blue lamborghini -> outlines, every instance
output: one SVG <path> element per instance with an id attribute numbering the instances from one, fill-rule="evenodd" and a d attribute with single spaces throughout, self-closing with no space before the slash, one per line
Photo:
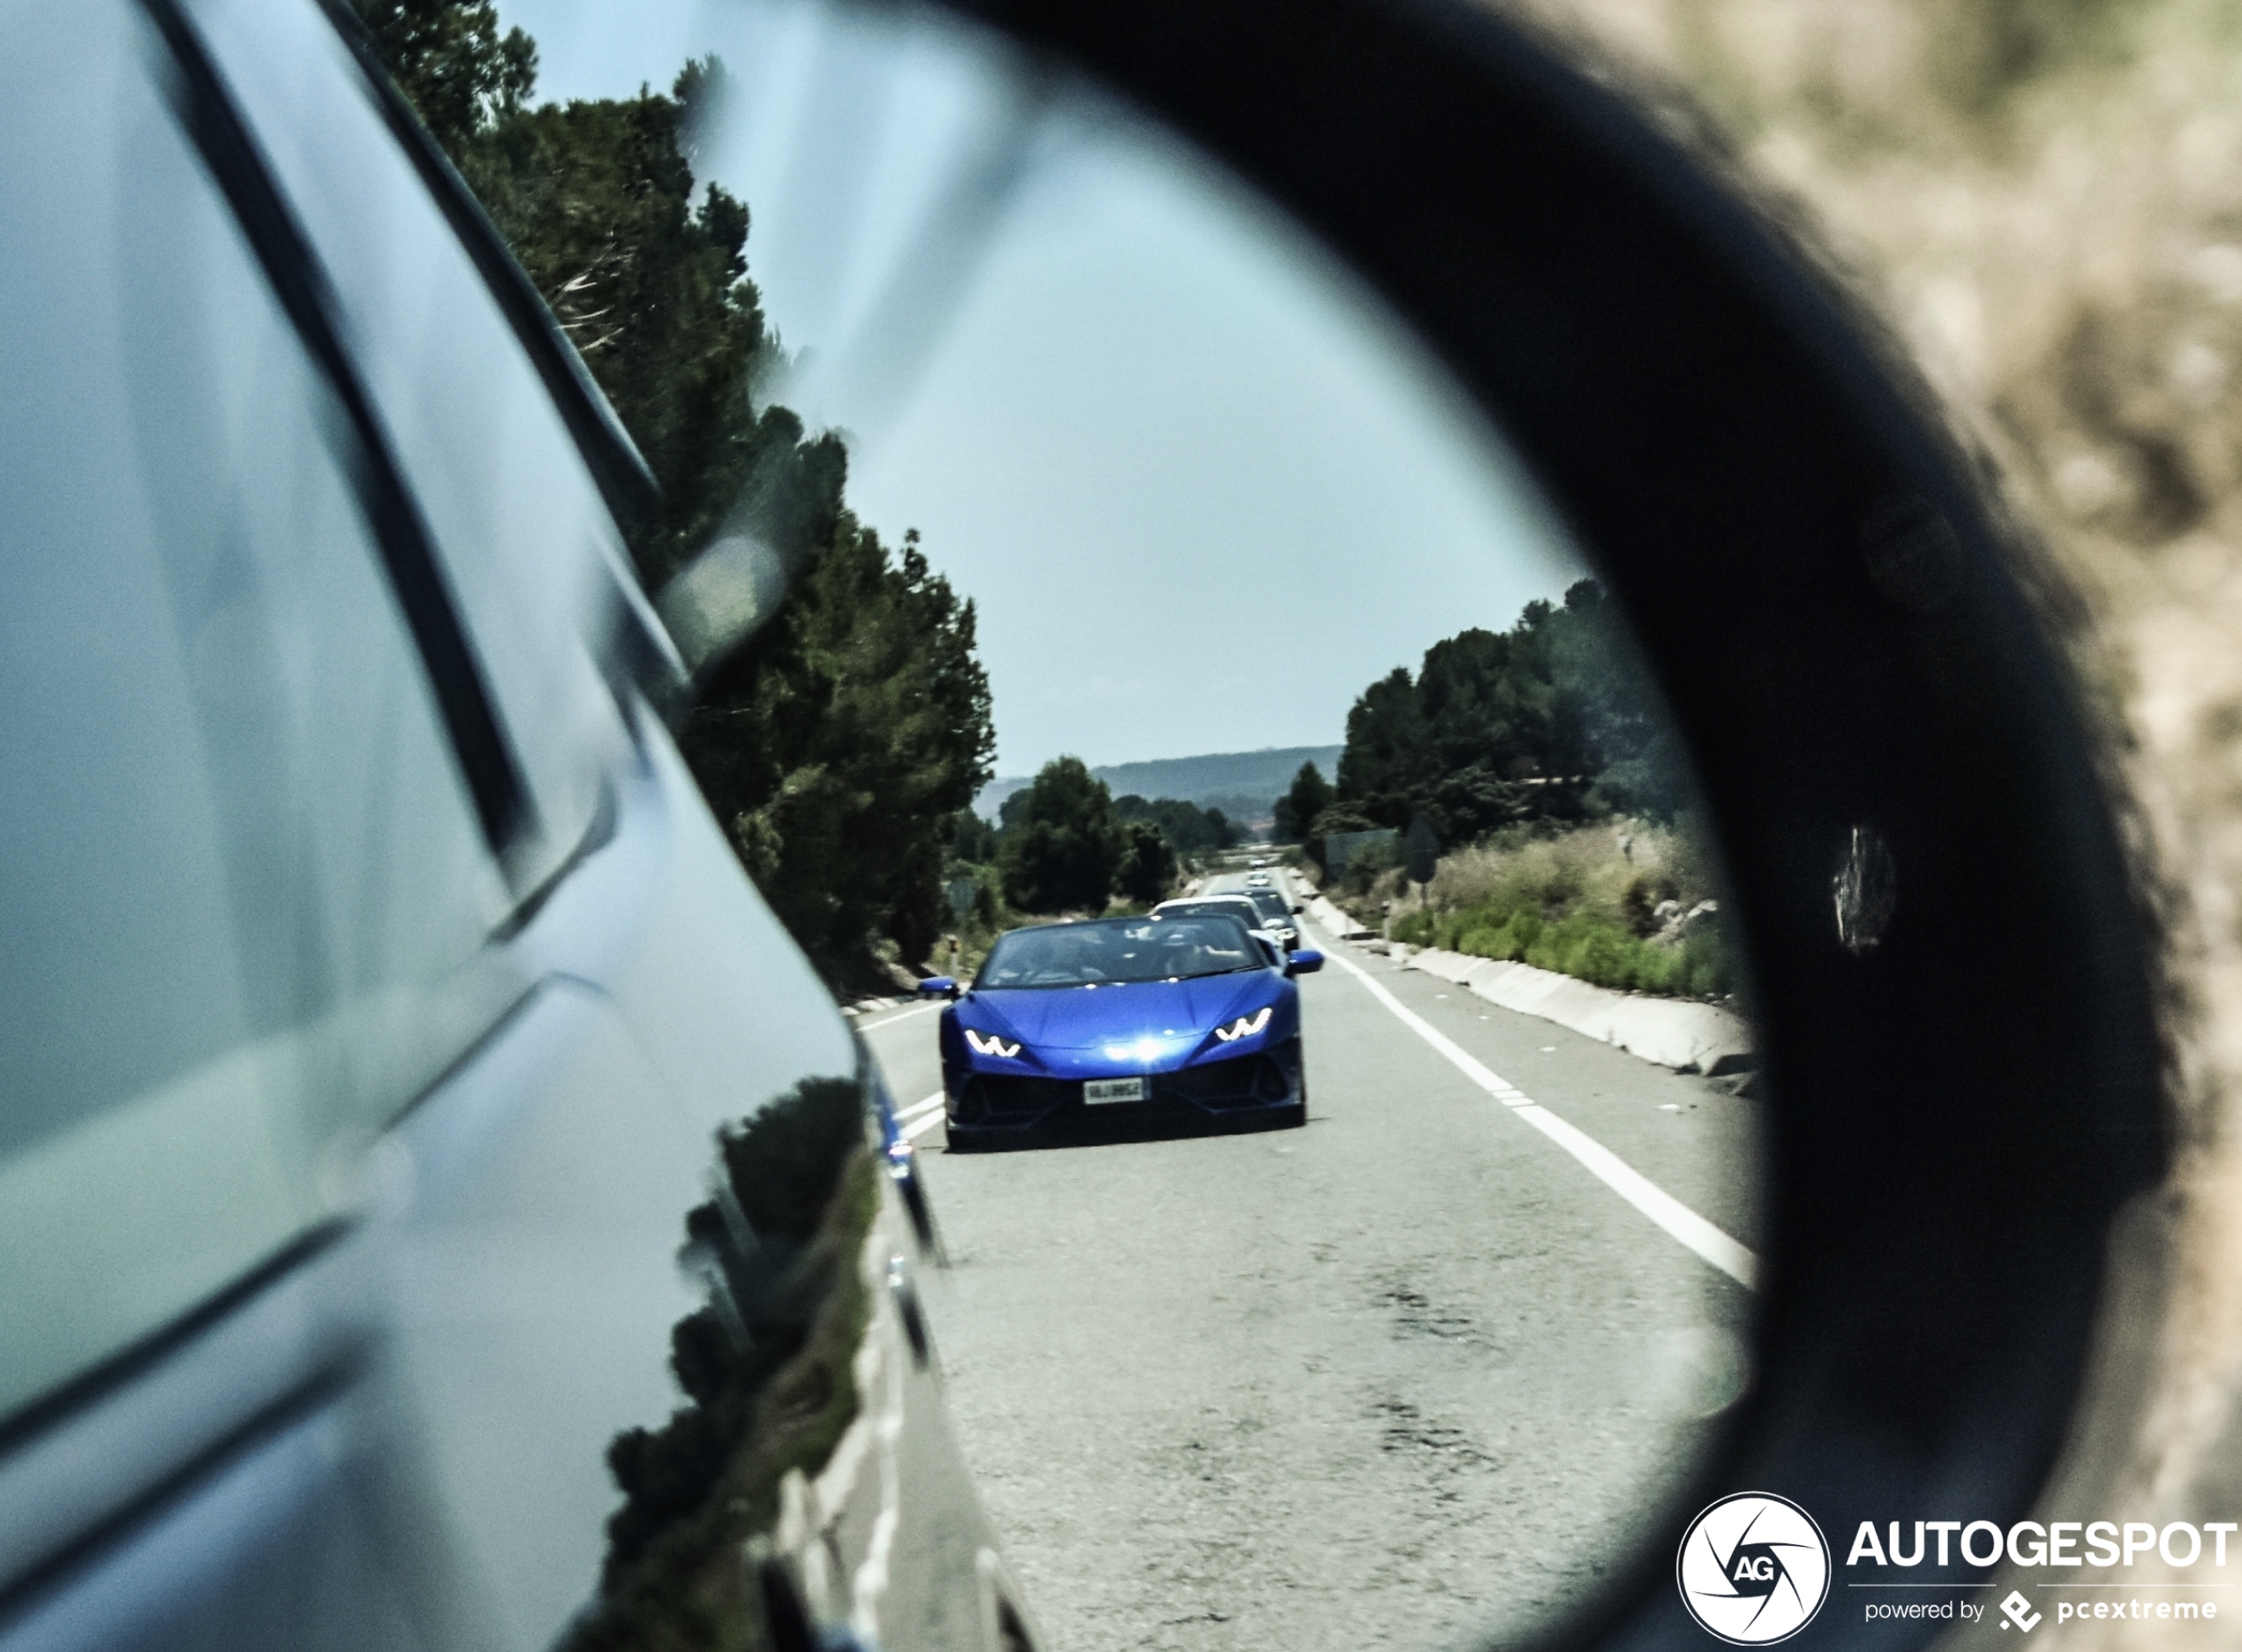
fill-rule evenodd
<path id="1" fill-rule="evenodd" d="M 1169 918 L 1127 918 L 1042 925 L 1010 931 L 997 941 L 966 993 L 944 1009 L 939 1032 L 950 1149 L 967 1150 L 1055 1129 L 1127 1119 L 1303 1124 L 1307 1108 L 1296 976 L 1321 968 L 1320 953 L 1299 950 L 1287 957 L 1232 915 Z M 922 990 L 955 995 L 954 984 L 937 977 Z"/>

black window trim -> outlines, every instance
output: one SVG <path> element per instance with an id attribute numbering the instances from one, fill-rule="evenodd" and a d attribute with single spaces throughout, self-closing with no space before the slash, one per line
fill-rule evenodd
<path id="1" fill-rule="evenodd" d="M 639 449 L 544 298 L 472 190 L 402 94 L 375 54 L 362 18 L 347 0 L 316 0 L 350 53 L 375 108 L 465 252 L 541 381 L 625 541 L 651 526 L 660 505 L 660 487 Z M 673 642 L 641 589 L 634 566 L 616 569 L 621 612 L 605 646 L 615 665 L 669 717 L 682 708 L 688 675 Z"/>
<path id="2" fill-rule="evenodd" d="M 344 466 L 430 683 L 487 844 L 511 883 L 521 850 L 537 833 L 535 808 L 521 767 L 450 591 L 430 532 L 343 337 L 339 304 L 306 234 L 283 199 L 197 31 L 175 0 L 138 0 L 169 50 L 172 101 L 178 119 L 232 211 L 279 304 L 345 415 L 352 440 Z"/>
<path id="3" fill-rule="evenodd" d="M 648 525 L 659 504 L 659 487 L 644 459 L 534 283 L 513 255 L 485 207 L 403 95 L 375 55 L 363 20 L 346 0 L 317 1 L 355 61 L 380 114 L 475 266 L 545 386 L 614 518 L 628 534 Z"/>

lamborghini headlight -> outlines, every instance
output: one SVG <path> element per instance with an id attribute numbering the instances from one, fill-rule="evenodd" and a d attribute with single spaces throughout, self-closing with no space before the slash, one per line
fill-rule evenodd
<path id="1" fill-rule="evenodd" d="M 968 1028 L 964 1030 L 964 1036 L 970 1048 L 976 1054 L 1008 1059 L 1016 1058 L 1020 1055 L 1021 1046 L 1018 1040 L 1007 1040 L 992 1033 L 984 1033 Z"/>
<path id="2" fill-rule="evenodd" d="M 1273 1006 L 1266 1006 L 1253 1014 L 1241 1017 L 1224 1025 L 1216 1028 L 1215 1034 L 1218 1040 L 1226 1043 L 1261 1032 L 1268 1024 L 1273 1013 Z"/>

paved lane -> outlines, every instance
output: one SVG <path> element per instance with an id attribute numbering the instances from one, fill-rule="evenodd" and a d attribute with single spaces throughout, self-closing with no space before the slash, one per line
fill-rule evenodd
<path id="1" fill-rule="evenodd" d="M 957 1426 L 1013 1563 L 1057 1652 L 1144 1648 L 1279 1649 L 1432 1645 L 1535 1621 L 1588 1592 L 1646 1498 L 1680 1473 L 1735 1379 L 1734 1352 L 1750 1298 L 1479 1089 L 1343 970 L 1303 979 L 1312 1121 L 1297 1131 L 948 1158 L 937 1123 L 919 1145 L 954 1266 L 929 1290 Z M 1403 1002 L 1467 1050 L 1745 1243 L 1752 1243 L 1750 1104 L 1366 954 L 1350 954 Z M 931 1016 L 878 1020 L 865 1032 L 904 1107 L 937 1090 Z"/>

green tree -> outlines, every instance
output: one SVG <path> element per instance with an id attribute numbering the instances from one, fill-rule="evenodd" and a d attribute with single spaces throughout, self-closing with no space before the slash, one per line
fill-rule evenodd
<path id="1" fill-rule="evenodd" d="M 745 271 L 749 208 L 712 182 L 698 191 L 683 147 L 696 105 L 711 101 L 723 76 L 714 58 L 681 72 L 673 95 L 578 101 L 501 111 L 455 151 L 455 160 L 599 382 L 661 485 L 656 517 L 633 535 L 632 551 L 647 587 L 656 589 L 726 525 L 755 532 L 794 567 L 824 544 L 841 504 L 846 456 L 837 437 L 808 435 L 791 409 L 754 404 L 753 385 L 775 352 L 756 289 Z"/>
<path id="2" fill-rule="evenodd" d="M 1045 766 L 1007 813 L 1011 819 L 999 860 L 1006 901 L 1020 911 L 1037 913 L 1103 910 L 1112 889 L 1123 851 L 1108 787 L 1077 757 L 1061 756 Z"/>
<path id="3" fill-rule="evenodd" d="M 1345 744 L 1337 767 L 1337 796 L 1369 804 L 1403 796 L 1435 777 L 1436 762 L 1429 744 L 1416 685 L 1407 669 L 1398 668 L 1366 688 L 1348 714 Z"/>
<path id="4" fill-rule="evenodd" d="M 711 804 L 774 910 L 815 958 L 843 969 L 874 930 L 892 936 L 907 962 L 922 961 L 947 922 L 942 879 L 958 817 L 989 776 L 994 744 L 988 679 L 974 653 L 976 614 L 927 563 L 915 532 L 907 533 L 900 561 L 892 558 L 875 533 L 846 514 L 757 645 L 724 669 L 687 722 L 681 742 Z"/>
<path id="5" fill-rule="evenodd" d="M 1287 793 L 1274 804 L 1274 832 L 1278 842 L 1294 842 L 1302 839 L 1313 822 L 1333 802 L 1334 792 L 1313 762 L 1307 762 L 1298 771 Z"/>
<path id="6" fill-rule="evenodd" d="M 630 548 L 643 582 L 655 590 L 722 529 L 755 533 L 794 571 L 783 613 L 709 683 L 679 742 L 742 860 L 797 940 L 831 973 L 851 974 L 883 931 L 911 962 L 922 957 L 944 923 L 942 874 L 959 815 L 987 777 L 993 744 L 988 684 L 974 654 L 974 612 L 929 568 L 914 531 L 899 559 L 845 507 L 846 452 L 833 435 L 809 435 L 789 409 L 755 403 L 753 386 L 776 350 L 746 266 L 749 208 L 716 184 L 695 185 L 693 145 L 726 86 L 717 59 L 686 64 L 670 94 L 532 105 L 537 49 L 519 29 L 500 35 L 490 0 L 358 0 L 375 50 L 486 207 L 643 454 L 660 488 L 655 517 L 634 530 Z"/>
<path id="7" fill-rule="evenodd" d="M 1402 828 L 1421 816 L 1448 845 L 1530 816 L 1571 818 L 1604 807 L 1669 819 L 1687 801 L 1682 759 L 1624 623 L 1598 583 L 1581 580 L 1567 591 L 1562 605 L 1530 602 L 1508 632 L 1466 629 L 1428 648 L 1416 675 L 1399 668 L 1366 687 L 1350 712 L 1335 797 L 1375 824 Z M 1316 816 L 1293 801 L 1286 822 L 1312 823 Z"/>
<path id="8" fill-rule="evenodd" d="M 1147 822 L 1157 827 L 1176 852 L 1185 854 L 1228 847 L 1241 835 L 1219 809 L 1205 809 L 1188 800 L 1164 798 L 1150 800 L 1131 793 L 1114 801 L 1115 817 L 1125 822 Z"/>
<path id="9" fill-rule="evenodd" d="M 995 863 L 999 851 L 999 839 L 997 829 L 969 807 L 958 812 L 951 826 L 952 854 L 958 860 L 971 864 L 984 865 Z"/>
<path id="10" fill-rule="evenodd" d="M 1162 899 L 1173 883 L 1177 871 L 1177 853 L 1161 828 L 1148 821 L 1138 820 L 1120 822 L 1121 852 L 1114 877 L 1116 890 L 1127 900 L 1147 905 Z"/>
<path id="11" fill-rule="evenodd" d="M 1620 614 L 1601 589 L 1591 582 L 1581 582 L 1566 593 L 1565 626 L 1552 641 L 1551 673 L 1569 717 L 1576 717 L 1584 769 L 1595 776 L 1592 795 L 1614 808 L 1670 822 L 1689 803 L 1690 790 L 1686 759 L 1650 675 Z"/>
<path id="12" fill-rule="evenodd" d="M 491 123 L 518 112 L 534 88 L 538 53 L 529 36 L 518 26 L 500 36 L 495 7 L 486 0 L 360 0 L 360 15 L 375 51 L 437 140 L 457 159 L 468 143 Z"/>

